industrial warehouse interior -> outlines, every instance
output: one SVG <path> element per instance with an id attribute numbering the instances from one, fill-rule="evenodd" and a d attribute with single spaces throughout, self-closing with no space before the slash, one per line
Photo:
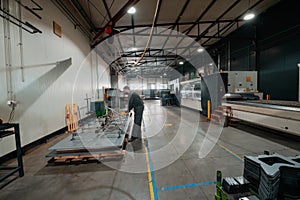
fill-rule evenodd
<path id="1" fill-rule="evenodd" d="M 0 0 L 0 200 L 66 199 L 79 200 L 170 200 L 300 200 L 300 35 L 299 0 Z"/>

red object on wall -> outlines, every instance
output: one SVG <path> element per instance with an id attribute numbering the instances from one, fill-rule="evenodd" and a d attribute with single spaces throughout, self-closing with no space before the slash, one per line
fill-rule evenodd
<path id="1" fill-rule="evenodd" d="M 107 26 L 105 28 L 105 33 L 109 35 L 112 33 L 113 27 L 113 22 L 109 22 Z"/>
<path id="2" fill-rule="evenodd" d="M 107 34 L 111 34 L 112 32 L 112 27 L 111 26 L 107 26 L 106 28 L 105 26 L 105 33 Z"/>

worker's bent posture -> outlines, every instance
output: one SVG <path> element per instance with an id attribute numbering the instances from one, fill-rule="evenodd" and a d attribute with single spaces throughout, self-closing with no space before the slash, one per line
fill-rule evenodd
<path id="1" fill-rule="evenodd" d="M 141 129 L 142 121 L 143 116 L 144 104 L 142 100 L 139 95 L 135 92 L 131 92 L 130 88 L 127 86 L 126 85 L 123 89 L 124 94 L 128 94 L 129 95 L 128 112 L 130 112 L 133 108 L 134 110 L 134 125 L 132 131 L 132 135 L 130 139 L 129 138 L 129 142 L 132 142 L 137 139 L 141 139 L 142 137 Z"/>

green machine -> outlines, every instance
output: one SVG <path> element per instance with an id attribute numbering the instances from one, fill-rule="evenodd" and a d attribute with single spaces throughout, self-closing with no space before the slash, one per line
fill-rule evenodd
<path id="1" fill-rule="evenodd" d="M 96 102 L 91 102 L 91 106 L 90 107 L 92 112 L 95 112 L 96 116 L 98 117 L 106 115 L 106 105 L 104 101 L 94 101 Z"/>

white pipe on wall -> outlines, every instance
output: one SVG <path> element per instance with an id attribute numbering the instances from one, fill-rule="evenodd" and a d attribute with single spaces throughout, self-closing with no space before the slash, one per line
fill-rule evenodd
<path id="1" fill-rule="evenodd" d="M 26 81 L 25 80 L 24 73 L 24 58 L 23 43 L 22 26 L 22 22 L 21 24 L 22 19 L 22 15 L 21 10 L 22 12 L 21 5 L 21 0 L 18 0 L 19 5 L 18 8 L 18 17 L 20 21 L 19 26 L 19 39 L 20 55 L 20 60 L 21 70 L 22 82 Z"/>
<path id="2" fill-rule="evenodd" d="M 13 94 L 12 87 L 13 89 L 12 76 L 12 72 L 11 68 L 12 58 L 11 43 L 10 24 L 10 18 L 8 15 L 3 19 L 4 29 L 4 44 L 5 48 L 4 52 L 5 56 L 6 74 L 7 90 L 7 99 L 12 100 L 13 100 Z M 9 1 L 7 0 L 5 0 L 3 3 L 3 8 L 8 14 L 10 11 Z"/>

